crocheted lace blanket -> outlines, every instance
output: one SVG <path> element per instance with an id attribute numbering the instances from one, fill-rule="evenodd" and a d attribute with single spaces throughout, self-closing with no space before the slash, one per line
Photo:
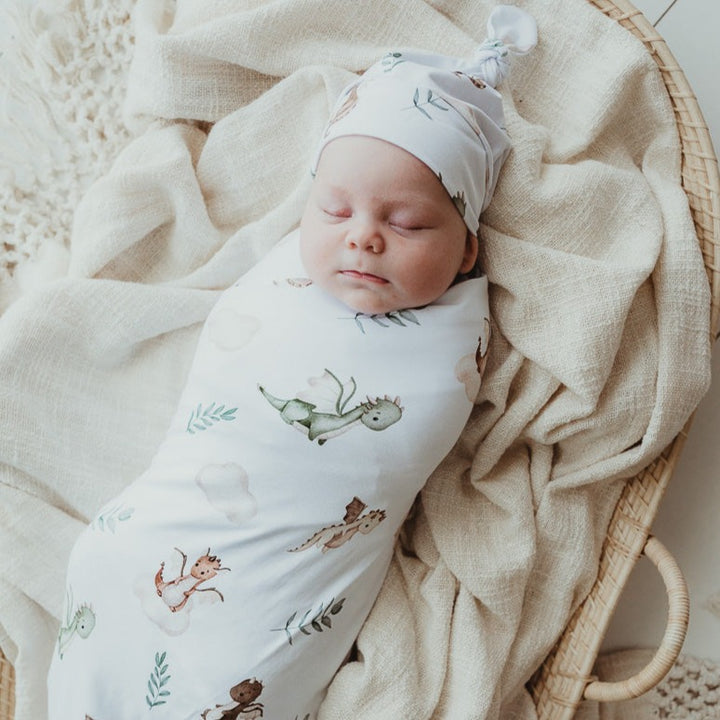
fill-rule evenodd
<path id="1" fill-rule="evenodd" d="M 123 122 L 121 108 L 126 90 L 126 77 L 133 46 L 130 16 L 135 0 L 46 0 L 11 0 L 0 5 L 0 236 L 0 313 L 22 293 L 39 284 L 66 274 L 73 212 L 81 196 L 95 180 L 104 175 L 131 135 Z"/>
<path id="2" fill-rule="evenodd" d="M 637 699 L 616 703 L 604 703 L 584 702 L 573 720 L 720 720 L 720 665 L 711 661 L 682 654 L 669 673 L 656 687 Z M 632 649 L 608 654 L 600 657 L 594 670 L 601 680 L 623 680 L 635 674 L 651 660 L 654 650 Z"/>

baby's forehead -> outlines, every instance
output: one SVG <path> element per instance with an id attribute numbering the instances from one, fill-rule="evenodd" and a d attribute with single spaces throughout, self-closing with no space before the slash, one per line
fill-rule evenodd
<path id="1" fill-rule="evenodd" d="M 370 196 L 376 194 L 380 197 L 406 197 L 410 200 L 421 201 L 427 198 L 435 201 L 447 195 L 446 190 L 437 174 L 418 158 L 404 149 L 383 140 L 361 136 L 348 136 L 335 139 L 325 147 L 319 161 L 315 177 L 316 185 L 322 190 L 339 196 L 362 194 Z"/>

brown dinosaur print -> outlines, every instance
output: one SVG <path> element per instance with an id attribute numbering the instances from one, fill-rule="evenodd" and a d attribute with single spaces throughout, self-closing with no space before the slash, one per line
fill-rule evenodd
<path id="1" fill-rule="evenodd" d="M 385 511 L 379 509 L 371 510 L 363 515 L 363 511 L 368 506 L 356 496 L 346 507 L 346 512 L 342 523 L 323 528 L 317 532 L 304 543 L 298 547 L 288 550 L 288 552 L 300 552 L 315 546 L 319 547 L 324 554 L 331 549 L 339 548 L 350 540 L 359 532 L 366 535 L 376 528 L 386 517 Z"/>
<path id="2" fill-rule="evenodd" d="M 253 720 L 264 717 L 264 704 L 256 701 L 263 691 L 263 683 L 254 678 L 244 680 L 231 688 L 229 692 L 231 702 L 222 705 L 218 704 L 212 709 L 208 708 L 201 715 L 202 720 L 242 720 Z"/>

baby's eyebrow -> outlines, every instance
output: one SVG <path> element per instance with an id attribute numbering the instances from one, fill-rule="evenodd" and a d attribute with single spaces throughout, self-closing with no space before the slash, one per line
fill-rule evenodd
<path id="1" fill-rule="evenodd" d="M 335 184 L 329 183 L 324 184 L 322 189 L 327 192 L 339 196 L 346 197 L 348 194 L 348 190 L 343 186 Z"/>
<path id="2" fill-rule="evenodd" d="M 382 211 L 387 214 L 398 212 L 416 211 L 423 213 L 433 213 L 437 208 L 437 203 L 430 199 L 423 193 L 419 191 L 405 189 L 394 196 L 389 198 L 383 195 L 375 195 L 368 199 Z M 325 182 L 319 187 L 320 197 L 343 203 L 349 203 L 353 201 L 353 190 L 345 185 L 332 182 Z"/>
<path id="3" fill-rule="evenodd" d="M 420 194 L 413 193 L 389 202 L 388 206 L 390 210 L 412 210 L 420 212 L 431 212 L 437 209 L 437 203 Z"/>

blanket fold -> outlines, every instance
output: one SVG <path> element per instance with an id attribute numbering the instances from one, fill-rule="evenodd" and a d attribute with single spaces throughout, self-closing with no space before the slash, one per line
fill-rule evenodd
<path id="1" fill-rule="evenodd" d="M 508 132 L 514 145 L 481 228 L 482 260 L 489 280 L 493 336 L 482 387 L 461 439 L 425 486 L 398 542 L 383 588 L 358 640 L 358 658 L 338 672 L 320 712 L 320 720 L 492 720 L 536 717 L 524 686 L 593 582 L 605 530 L 624 480 L 659 455 L 684 424 L 707 388 L 709 377 L 708 286 L 680 177 L 679 145 L 673 112 L 656 66 L 637 39 L 582 0 L 520 2 L 538 21 L 540 43 L 530 57 L 517 59 L 503 92 Z M 309 162 L 330 105 L 349 78 L 389 50 L 402 45 L 457 55 L 469 54 L 483 37 L 490 1 L 321 3 L 317 0 L 198 3 L 179 0 L 175 10 L 161 0 L 139 0 L 135 14 L 136 48 L 125 113 L 137 136 L 78 206 L 73 233 L 71 277 L 19 301 L 0 319 L 0 384 L 4 398 L 0 426 L 0 552 L 12 563 L 0 586 L 0 644 L 17 666 L 18 717 L 44 717 L 43 670 L 52 651 L 50 623 L 59 617 L 63 598 L 63 558 L 83 522 L 139 473 L 162 437 L 184 381 L 199 327 L 218 295 L 297 224 L 310 183 Z M 44 585 L 25 571 L 43 558 Z M 16 510 L 22 493 L 33 511 Z"/>

